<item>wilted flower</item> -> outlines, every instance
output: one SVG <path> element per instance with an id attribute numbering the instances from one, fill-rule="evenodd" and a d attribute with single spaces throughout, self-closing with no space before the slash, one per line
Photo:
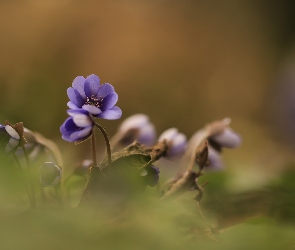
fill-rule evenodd
<path id="1" fill-rule="evenodd" d="M 140 143 L 145 145 L 150 146 L 155 142 L 156 134 L 155 128 L 154 126 L 149 120 L 148 116 L 144 114 L 136 114 L 129 117 L 122 122 L 118 130 L 119 140 L 122 143 L 127 145 L 131 143 L 136 140 Z"/>
<path id="2" fill-rule="evenodd" d="M 156 186 L 159 180 L 159 175 L 160 171 L 158 167 L 151 165 L 152 166 L 148 166 L 141 170 L 140 175 L 140 176 L 144 177 L 147 184 L 148 185 L 152 187 Z"/>
<path id="3" fill-rule="evenodd" d="M 186 137 L 183 133 L 179 133 L 178 129 L 174 128 L 170 128 L 162 133 L 159 138 L 158 140 L 159 142 L 162 141 L 166 140 L 168 147 L 168 151 L 166 155 L 166 157 L 170 157 L 179 156 L 180 154 L 184 152 L 187 146 L 187 141 Z"/>
<path id="4" fill-rule="evenodd" d="M 119 119 L 121 117 L 122 113 L 121 109 L 115 105 L 118 100 L 118 96 L 111 84 L 107 83 L 100 85 L 100 80 L 98 76 L 91 74 L 86 79 L 82 76 L 77 76 L 74 80 L 71 87 L 67 89 L 67 93 L 70 100 L 68 103 L 68 107 L 72 109 L 83 109 L 87 111 L 92 115 L 99 118 L 111 120 Z"/>
<path id="5" fill-rule="evenodd" d="M 68 110 L 68 114 L 72 117 L 67 118 L 65 122 L 61 125 L 60 130 L 63 139 L 70 142 L 76 142 L 84 140 L 90 137 L 91 136 L 94 123 L 92 119 L 90 118 L 89 113 L 89 112 L 83 109 L 77 109 L 73 110 Z"/>
<path id="6" fill-rule="evenodd" d="M 58 166 L 52 162 L 46 162 L 40 167 L 39 172 L 39 177 L 41 182 L 43 186 L 48 187 L 53 187 L 60 183 L 60 182 L 62 175 L 62 169 Z"/>
<path id="7" fill-rule="evenodd" d="M 24 131 L 23 123 L 21 122 L 14 125 L 13 125 L 6 121 L 4 125 L 0 124 L 0 136 L 1 152 L 10 153 L 12 153 L 16 151 L 18 147 L 22 147 L 26 144 L 26 140 L 23 135 Z"/>

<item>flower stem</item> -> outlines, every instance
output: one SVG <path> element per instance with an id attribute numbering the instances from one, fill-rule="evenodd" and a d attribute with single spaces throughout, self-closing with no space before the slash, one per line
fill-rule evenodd
<path id="1" fill-rule="evenodd" d="M 27 195 L 30 203 L 31 207 L 33 207 L 34 203 L 30 193 L 27 185 L 26 181 L 26 179 L 24 184 Z M 22 169 L 21 165 L 16 155 L 13 153 L 13 157 L 19 169 Z"/>
<path id="2" fill-rule="evenodd" d="M 19 169 L 22 169 L 21 165 L 16 155 L 15 154 L 14 152 L 13 154 L 12 154 L 15 161 Z"/>
<path id="3" fill-rule="evenodd" d="M 112 160 L 111 159 L 111 151 L 110 142 L 106 132 L 104 128 L 100 125 L 96 123 L 95 124 L 95 125 L 100 131 L 103 135 L 106 145 L 107 149 L 108 163 L 109 164 L 111 164 Z"/>
<path id="4" fill-rule="evenodd" d="M 36 207 L 36 200 L 34 187 L 33 182 L 32 173 L 30 163 L 29 157 L 26 149 L 23 145 L 22 148 L 22 149 L 24 153 L 25 157 L 28 170 L 29 174 L 29 182 L 31 191 L 32 199 L 31 207 L 34 208 Z"/>
<path id="5" fill-rule="evenodd" d="M 97 167 L 97 163 L 96 150 L 96 144 L 95 135 L 95 131 L 93 128 L 91 141 L 92 151 L 92 156 L 94 167 Z"/>

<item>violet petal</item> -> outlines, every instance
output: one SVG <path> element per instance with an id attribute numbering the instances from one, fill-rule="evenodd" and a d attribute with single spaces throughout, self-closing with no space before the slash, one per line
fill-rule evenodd
<path id="1" fill-rule="evenodd" d="M 70 118 L 67 118 L 65 122 L 61 125 L 60 130 L 61 134 L 66 136 L 70 134 L 72 130 L 73 131 L 74 131 L 78 128 L 77 127 L 73 121 L 72 117 L 68 117 Z"/>
<path id="2" fill-rule="evenodd" d="M 122 112 L 120 108 L 116 106 L 114 106 L 114 107 L 110 109 L 105 111 L 102 113 L 98 115 L 97 116 L 97 117 L 109 120 L 114 120 L 118 119 L 122 116 Z"/>
<path id="3" fill-rule="evenodd" d="M 100 81 L 99 77 L 93 74 L 91 75 L 90 75 L 86 78 L 84 86 L 84 90 L 87 97 L 91 97 L 93 94 L 95 97 L 100 87 Z"/>
<path id="4" fill-rule="evenodd" d="M 113 92 L 109 94 L 103 99 L 101 106 L 101 109 L 104 111 L 112 108 L 117 103 L 118 99 L 118 94 L 115 92 Z"/>
<path id="5" fill-rule="evenodd" d="M 84 100 L 80 94 L 77 90 L 71 87 L 67 89 L 67 94 L 71 102 L 77 106 L 79 108 L 81 108 L 84 103 Z"/>
<path id="6" fill-rule="evenodd" d="M 90 113 L 94 115 L 97 115 L 102 113 L 101 109 L 98 108 L 92 105 L 83 105 L 82 107 L 83 109 L 88 111 Z"/>
<path id="7" fill-rule="evenodd" d="M 226 128 L 223 132 L 211 138 L 214 140 L 218 143 L 223 147 L 229 148 L 233 148 L 238 147 L 241 143 L 241 138 L 239 135 L 229 128 Z"/>
<path id="8" fill-rule="evenodd" d="M 71 116 L 73 117 L 74 116 L 78 114 L 83 114 L 89 116 L 89 112 L 88 111 L 83 109 L 84 108 L 80 108 L 76 109 L 71 109 L 67 110 L 67 113 Z"/>
<path id="9" fill-rule="evenodd" d="M 84 87 L 85 79 L 83 76 L 78 76 L 73 80 L 72 87 L 77 90 L 83 99 L 86 100 L 86 96 L 84 91 Z"/>
<path id="10" fill-rule="evenodd" d="M 76 141 L 79 140 L 84 139 L 91 135 L 92 131 L 92 127 L 93 126 L 84 128 L 81 130 L 74 132 L 70 135 L 70 139 L 72 139 Z"/>
<path id="11" fill-rule="evenodd" d="M 96 97 L 99 98 L 104 98 L 111 93 L 115 92 L 114 87 L 110 84 L 106 83 L 102 85 L 99 88 L 98 92 L 96 93 Z"/>
<path id="12" fill-rule="evenodd" d="M 77 114 L 73 116 L 73 120 L 75 124 L 79 127 L 88 127 L 92 125 L 93 123 L 93 122 L 88 115 L 81 114 Z"/>
<path id="13" fill-rule="evenodd" d="M 67 106 L 71 109 L 79 109 L 73 102 L 69 101 L 67 104 Z"/>

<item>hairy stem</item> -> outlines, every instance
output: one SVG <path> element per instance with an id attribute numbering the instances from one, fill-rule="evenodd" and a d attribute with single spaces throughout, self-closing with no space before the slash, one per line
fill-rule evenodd
<path id="1" fill-rule="evenodd" d="M 112 160 L 111 159 L 111 151 L 110 142 L 106 132 L 104 128 L 100 125 L 96 123 L 95 124 L 95 125 L 100 131 L 103 135 L 106 145 L 107 151 L 108 160 L 108 164 L 111 164 Z"/>
<path id="2" fill-rule="evenodd" d="M 91 142 L 92 152 L 92 156 L 94 167 L 97 167 L 97 163 L 96 150 L 96 142 L 95 135 L 95 131 L 93 128 Z"/>

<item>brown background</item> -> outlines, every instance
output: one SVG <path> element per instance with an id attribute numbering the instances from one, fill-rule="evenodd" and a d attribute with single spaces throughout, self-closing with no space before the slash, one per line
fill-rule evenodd
<path id="1" fill-rule="evenodd" d="M 284 78 L 286 65 L 292 65 L 292 51 L 295 26 L 292 15 L 294 8 L 292 1 L 150 1 L 103 1 L 37 0 L 5 1 L 1 0 L 0 5 L 0 89 L 0 118 L 2 123 L 8 118 L 12 123 L 23 121 L 26 127 L 40 132 L 59 143 L 62 150 L 74 152 L 88 149 L 86 145 L 76 147 L 60 139 L 59 127 L 66 118 L 67 100 L 66 89 L 71 86 L 72 80 L 79 75 L 86 76 L 93 73 L 100 76 L 102 83 L 108 82 L 114 85 L 119 96 L 118 106 L 123 110 L 123 119 L 134 113 L 147 113 L 157 127 L 158 134 L 170 127 L 177 127 L 189 137 L 198 129 L 212 120 L 228 117 L 233 118 L 232 127 L 242 135 L 244 144 L 234 152 L 225 151 L 225 158 L 228 165 L 243 168 L 268 170 L 283 168 L 287 163 L 292 162 L 295 112 L 292 108 L 295 93 L 293 81 L 288 81 L 289 85 L 285 85 Z M 111 136 L 115 132 L 120 121 L 101 121 Z M 289 72 L 293 72 L 291 66 Z"/>

